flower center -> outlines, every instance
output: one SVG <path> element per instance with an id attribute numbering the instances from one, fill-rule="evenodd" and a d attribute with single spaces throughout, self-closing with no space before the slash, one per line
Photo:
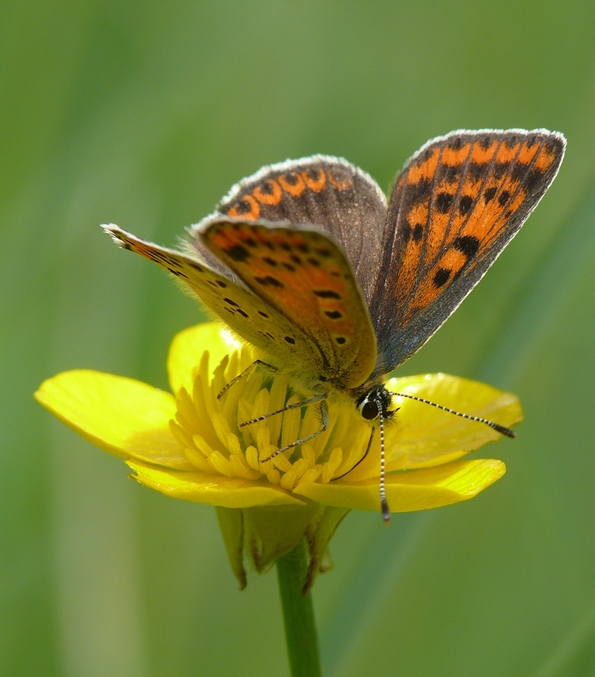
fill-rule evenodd
<path id="1" fill-rule="evenodd" d="M 357 412 L 353 402 L 339 394 L 331 394 L 322 406 L 328 406 L 328 425 L 326 430 L 306 443 L 293 447 L 270 458 L 278 450 L 321 430 L 320 404 L 291 409 L 244 427 L 239 425 L 308 398 L 313 394 L 288 381 L 282 370 L 272 374 L 263 369 L 256 368 L 238 380 L 218 398 L 225 385 L 244 371 L 254 360 L 250 351 L 245 347 L 227 355 L 210 376 L 208 351 L 204 352 L 199 366 L 195 370 L 192 394 L 183 388 L 176 394 L 177 412 L 170 425 L 173 434 L 182 446 L 188 460 L 201 471 L 278 485 L 290 491 L 303 482 L 328 482 L 347 473 L 365 455 L 372 429 Z M 377 474 L 378 454 L 370 454 L 358 467 L 358 474 Z"/>

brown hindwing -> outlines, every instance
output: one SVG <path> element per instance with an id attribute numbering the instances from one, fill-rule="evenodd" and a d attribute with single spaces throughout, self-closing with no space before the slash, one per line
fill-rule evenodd
<path id="1" fill-rule="evenodd" d="M 342 245 L 367 302 L 370 298 L 380 263 L 383 232 L 386 221 L 386 198 L 374 180 L 360 169 L 342 159 L 328 156 L 317 155 L 306 158 L 268 166 L 237 184 L 217 207 L 220 214 L 252 221 L 259 219 L 296 225 L 314 225 L 328 233 Z M 196 226 L 194 233 L 199 233 L 204 228 L 202 223 Z"/>

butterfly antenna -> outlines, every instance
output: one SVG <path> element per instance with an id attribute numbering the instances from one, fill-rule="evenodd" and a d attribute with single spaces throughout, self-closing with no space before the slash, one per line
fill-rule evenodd
<path id="1" fill-rule="evenodd" d="M 471 415 L 460 412 L 428 400 L 415 396 L 403 393 L 399 393 L 391 392 L 389 395 L 407 398 L 426 404 L 430 405 L 447 412 L 466 419 L 482 423 L 494 429 L 498 432 L 510 438 L 515 438 L 516 436 L 515 432 L 508 428 L 485 418 Z"/>
<path id="2" fill-rule="evenodd" d="M 384 423 L 384 419 L 381 402 L 378 402 L 379 423 L 380 435 L 380 480 L 379 484 L 381 508 L 383 519 L 387 526 L 390 522 L 391 517 L 389 507 L 386 496 L 385 477 L 385 446 Z"/>

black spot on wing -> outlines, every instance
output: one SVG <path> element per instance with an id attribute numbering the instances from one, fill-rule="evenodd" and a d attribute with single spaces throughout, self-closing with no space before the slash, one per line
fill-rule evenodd
<path id="1" fill-rule="evenodd" d="M 458 205 L 459 213 L 464 216 L 469 212 L 473 204 L 473 200 L 472 196 L 468 195 L 463 195 L 460 200 Z"/>
<path id="2" fill-rule="evenodd" d="M 480 246 L 480 242 L 478 238 L 470 235 L 462 236 L 455 239 L 453 243 L 453 247 L 465 255 L 468 260 L 476 256 Z"/>
<path id="3" fill-rule="evenodd" d="M 273 193 L 274 187 L 275 187 L 273 183 L 269 181 L 265 181 L 265 182 L 260 184 L 259 187 L 260 192 L 265 195 L 270 195 Z"/>
<path id="4" fill-rule="evenodd" d="M 495 179 L 500 179 L 510 167 L 510 162 L 496 162 L 494 166 L 493 172 Z"/>
<path id="5" fill-rule="evenodd" d="M 451 274 L 451 270 L 444 268 L 439 268 L 435 274 L 433 280 L 434 285 L 439 288 L 445 285 L 449 279 Z"/>
<path id="6" fill-rule="evenodd" d="M 440 181 L 444 180 L 450 183 L 458 182 L 462 175 L 464 165 L 463 163 L 455 165 L 444 165 L 442 170 L 438 176 L 438 180 Z"/>
<path id="7" fill-rule="evenodd" d="M 508 201 L 510 198 L 510 192 L 505 190 L 500 194 L 498 198 L 498 202 L 500 206 L 504 206 Z"/>
<path id="8" fill-rule="evenodd" d="M 490 187 L 485 191 L 483 196 L 485 204 L 488 204 L 494 198 L 497 191 L 497 187 Z"/>
<path id="9" fill-rule="evenodd" d="M 314 290 L 314 294 L 320 298 L 327 299 L 336 299 L 338 300 L 342 297 L 338 293 L 332 290 Z"/>
<path id="10" fill-rule="evenodd" d="M 485 165 L 477 162 L 471 161 L 469 164 L 467 171 L 467 175 L 472 182 L 474 183 L 482 179 L 485 173 Z"/>
<path id="11" fill-rule="evenodd" d="M 435 204 L 436 210 L 440 213 L 445 214 L 449 212 L 452 206 L 454 198 L 454 195 L 449 193 L 444 192 L 440 192 L 436 197 Z"/>
<path id="12" fill-rule="evenodd" d="M 342 313 L 338 311 L 334 310 L 336 311 L 325 311 L 325 315 L 331 319 L 341 319 L 342 317 Z"/>
<path id="13" fill-rule="evenodd" d="M 235 261 L 242 262 L 249 258 L 250 255 L 247 249 L 241 245 L 235 245 L 227 250 L 223 250 L 227 255 Z"/>
<path id="14" fill-rule="evenodd" d="M 255 281 L 264 286 L 269 286 L 277 288 L 283 288 L 284 286 L 282 282 L 275 278 L 271 276 L 265 276 L 263 277 L 254 277 Z"/>
<path id="15" fill-rule="evenodd" d="M 249 201 L 245 199 L 240 199 L 235 205 L 235 209 L 238 214 L 247 214 L 251 212 L 252 206 Z M 236 225 L 240 224 L 233 224 Z"/>
<path id="16" fill-rule="evenodd" d="M 283 180 L 289 185 L 294 186 L 298 184 L 299 178 L 297 174 L 292 172 L 280 175 Z"/>
<path id="17" fill-rule="evenodd" d="M 421 179 L 417 184 L 408 184 L 407 187 L 406 199 L 408 203 L 415 204 L 421 202 L 425 202 L 430 198 L 432 191 L 432 182 L 428 179 Z"/>
<path id="18" fill-rule="evenodd" d="M 534 193 L 536 188 L 543 182 L 544 175 L 543 171 L 537 168 L 532 168 L 526 175 L 524 179 L 523 184 L 529 194 Z"/>

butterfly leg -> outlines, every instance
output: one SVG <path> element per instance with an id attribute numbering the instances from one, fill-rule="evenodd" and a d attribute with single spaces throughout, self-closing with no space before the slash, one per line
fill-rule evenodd
<path id="1" fill-rule="evenodd" d="M 286 411 L 306 406 L 310 404 L 314 404 L 322 401 L 328 397 L 326 393 L 288 405 L 281 408 L 245 422 L 239 424 L 239 427 L 244 427 L 264 420 L 272 416 L 277 415 Z M 293 443 L 291 446 L 295 446 Z"/>
<path id="2" fill-rule="evenodd" d="M 226 391 L 238 382 L 243 378 L 247 376 L 253 371 L 255 367 L 259 366 L 269 370 L 273 373 L 277 373 L 278 368 L 263 361 L 258 359 L 252 363 L 243 371 L 237 376 L 227 383 L 217 396 L 217 399 L 219 399 L 223 396 Z"/>
<path id="3" fill-rule="evenodd" d="M 327 397 L 326 393 L 315 396 L 315 397 L 292 404 L 280 409 L 243 423 L 239 427 L 243 427 L 263 420 L 271 416 L 279 414 L 289 410 L 306 406 L 312 404 L 320 404 L 321 428 L 317 431 L 303 438 L 298 439 L 290 444 L 278 449 L 268 457 L 261 462 L 268 461 L 283 452 L 307 442 L 313 439 L 327 430 L 328 426 L 328 411 L 324 401 Z"/>

